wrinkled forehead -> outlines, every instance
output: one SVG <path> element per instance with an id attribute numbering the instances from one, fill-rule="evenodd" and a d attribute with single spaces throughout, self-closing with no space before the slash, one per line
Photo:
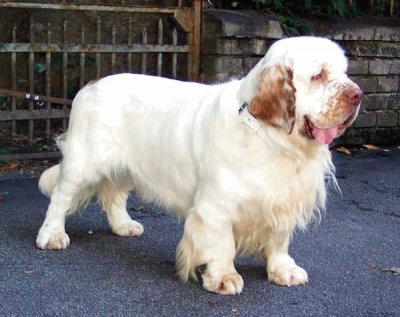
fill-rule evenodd
<path id="1" fill-rule="evenodd" d="M 323 70 L 335 77 L 347 72 L 348 63 L 343 51 L 338 45 L 330 40 L 324 38 L 308 37 L 297 37 L 280 40 L 274 43 L 270 49 L 266 56 L 266 64 L 280 64 L 292 69 L 295 77 L 300 76 L 316 75 Z"/>

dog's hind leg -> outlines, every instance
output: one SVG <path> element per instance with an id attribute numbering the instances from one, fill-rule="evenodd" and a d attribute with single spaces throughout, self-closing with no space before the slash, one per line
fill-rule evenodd
<path id="1" fill-rule="evenodd" d="M 117 235 L 122 236 L 140 236 L 144 230 L 142 225 L 138 222 L 132 220 L 126 209 L 126 204 L 128 196 L 129 190 L 128 184 L 120 183 L 122 184 L 115 184 L 108 180 L 105 180 L 100 187 L 98 194 L 99 201 L 107 216 L 108 222 L 112 231 Z"/>
<path id="2" fill-rule="evenodd" d="M 61 169 L 60 176 L 53 188 L 51 192 L 50 203 L 47 210 L 45 219 L 38 233 L 36 241 L 36 246 L 41 249 L 65 249 L 70 243 L 69 238 L 65 231 L 65 220 L 67 213 L 73 212 L 82 204 L 83 200 L 88 201 L 94 192 L 87 189 L 91 187 L 85 184 L 79 173 L 74 169 Z"/>

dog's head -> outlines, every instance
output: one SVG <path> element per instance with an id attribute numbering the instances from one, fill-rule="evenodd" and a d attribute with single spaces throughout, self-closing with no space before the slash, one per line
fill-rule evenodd
<path id="1" fill-rule="evenodd" d="M 251 93 L 249 105 L 249 111 L 255 116 L 266 124 L 285 129 L 289 134 L 293 130 L 304 137 L 325 144 L 331 143 L 335 137 L 339 137 L 355 119 L 359 110 L 362 91 L 347 75 L 347 60 L 341 48 L 336 44 L 328 39 L 312 37 L 298 37 L 280 40 L 273 44 L 266 55 L 244 80 L 244 85 Z"/>

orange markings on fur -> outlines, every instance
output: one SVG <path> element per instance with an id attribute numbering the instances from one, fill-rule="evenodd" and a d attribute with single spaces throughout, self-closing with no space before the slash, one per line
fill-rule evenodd
<path id="1" fill-rule="evenodd" d="M 267 124 L 284 129 L 289 133 L 291 133 L 294 124 L 295 112 L 295 89 L 292 83 L 292 78 L 293 74 L 290 69 L 286 69 L 280 66 L 276 66 L 264 70 L 259 77 L 259 83 L 256 95 L 251 102 L 249 110 L 253 115 Z"/>
<path id="2" fill-rule="evenodd" d="M 354 111 L 356 107 L 350 99 L 346 96 L 349 90 L 358 90 L 361 92 L 356 84 L 349 84 L 338 89 L 338 93 L 331 98 L 328 103 L 328 107 L 326 112 L 323 117 L 316 120 L 313 123 L 322 128 L 329 127 L 333 125 L 338 125 L 343 123 L 346 119 L 352 116 L 352 113 L 354 118 Z M 346 120 L 347 121 L 352 122 L 352 120 Z"/>

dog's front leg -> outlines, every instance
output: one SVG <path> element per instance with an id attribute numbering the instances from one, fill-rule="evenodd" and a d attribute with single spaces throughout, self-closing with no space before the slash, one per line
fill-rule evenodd
<path id="1" fill-rule="evenodd" d="M 279 285 L 285 286 L 302 285 L 308 282 L 308 276 L 306 271 L 295 263 L 294 259 L 288 254 L 288 248 L 293 229 L 285 229 L 281 230 L 277 229 L 271 229 L 270 233 L 268 236 L 268 240 L 264 249 L 264 255 L 267 261 L 267 272 L 269 280 Z"/>
<path id="2" fill-rule="evenodd" d="M 237 272 L 234 266 L 234 259 L 236 254 L 235 243 L 230 219 L 216 210 L 212 213 L 202 214 L 196 211 L 192 211 L 186 220 L 185 225 L 183 238 L 179 244 L 177 252 L 177 263 L 179 274 L 182 279 L 186 280 L 190 274 L 196 279 L 195 272 L 199 266 L 205 268 L 200 272 L 203 283 L 203 287 L 208 291 L 224 295 L 232 295 L 241 293 L 243 286 L 243 282 L 242 278 Z"/>

